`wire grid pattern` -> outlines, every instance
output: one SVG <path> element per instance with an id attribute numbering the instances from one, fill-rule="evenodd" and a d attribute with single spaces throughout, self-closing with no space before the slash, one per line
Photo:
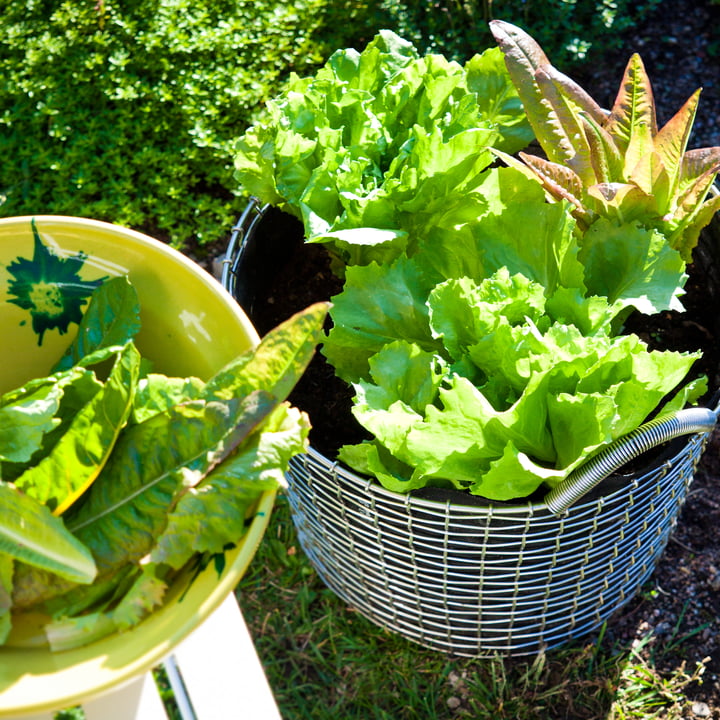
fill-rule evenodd
<path id="1" fill-rule="evenodd" d="M 373 622 L 425 646 L 460 656 L 529 655 L 580 637 L 599 627 L 611 614 L 629 601 L 652 573 L 675 525 L 708 437 L 707 432 L 684 440 L 681 449 L 662 465 L 633 478 L 618 490 L 589 501 L 580 501 L 561 516 L 553 515 L 545 504 L 505 505 L 459 505 L 392 493 L 368 479 L 354 474 L 312 450 L 291 461 L 288 495 L 300 544 L 323 581 L 339 596 Z"/>

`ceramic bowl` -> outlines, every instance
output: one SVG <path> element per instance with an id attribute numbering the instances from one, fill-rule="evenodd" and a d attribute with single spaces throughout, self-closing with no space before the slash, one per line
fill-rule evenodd
<path id="1" fill-rule="evenodd" d="M 4 359 L 0 366 L 0 393 L 46 374 L 77 332 L 78 305 L 83 305 L 93 286 L 106 277 L 127 274 L 137 290 L 142 308 L 142 329 L 136 341 L 142 354 L 153 361 L 158 371 L 171 375 L 194 375 L 206 379 L 226 363 L 258 342 L 256 331 L 242 310 L 220 284 L 197 264 L 165 244 L 129 229 L 93 220 L 53 216 L 37 216 L 0 219 L 0 335 L 3 339 Z M 247 534 L 227 556 L 224 570 L 220 573 L 210 565 L 190 583 L 190 573 L 181 576 L 168 593 L 165 605 L 136 627 L 77 649 L 55 653 L 44 647 L 0 647 L 0 718 L 52 711 L 79 704 L 137 676 L 154 666 L 216 609 L 237 584 L 253 556 L 265 530 L 274 500 L 274 492 L 262 494 Z M 32 645 L 36 630 L 26 615 L 13 630 L 13 637 L 27 640 L 21 644 Z"/>

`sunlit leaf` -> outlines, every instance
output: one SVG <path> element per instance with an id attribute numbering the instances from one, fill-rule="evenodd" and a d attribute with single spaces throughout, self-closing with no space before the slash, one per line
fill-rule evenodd
<path id="1" fill-rule="evenodd" d="M 0 552 L 41 570 L 45 570 L 73 582 L 90 583 L 96 575 L 96 567 L 92 556 L 87 547 L 67 530 L 62 520 L 53 516 L 48 508 L 20 491 L 9 483 L 0 482 Z"/>
<path id="2" fill-rule="evenodd" d="M 123 346 L 136 335 L 140 328 L 139 305 L 137 293 L 125 275 L 106 280 L 93 294 L 90 302 L 83 316 L 75 339 L 57 365 L 55 369 L 66 369 L 78 363 L 81 359 L 102 348 L 113 346 Z"/>
<path id="3" fill-rule="evenodd" d="M 655 106 L 651 85 L 640 56 L 636 52 L 631 57 L 626 67 L 620 87 L 605 127 L 622 151 L 627 152 L 631 142 L 638 144 L 637 134 L 642 133 L 644 138 L 653 138 L 657 132 Z M 639 155 L 653 148 L 645 139 L 641 147 L 637 147 L 635 154 Z"/>
<path id="4" fill-rule="evenodd" d="M 18 487 L 53 510 L 56 515 L 62 514 L 93 483 L 108 459 L 120 432 L 126 422 L 132 408 L 133 397 L 139 376 L 140 356 L 133 344 L 129 343 L 118 356 L 111 372 L 103 387 L 73 419 L 68 429 L 53 447 L 52 451 L 37 464 L 27 469 L 16 481 Z"/>
<path id="5" fill-rule="evenodd" d="M 686 102 L 682 107 L 659 131 L 654 142 L 656 151 L 660 157 L 672 181 L 672 190 L 675 191 L 681 175 L 683 164 L 683 157 L 686 150 L 696 113 L 701 90 L 697 90 Z"/>

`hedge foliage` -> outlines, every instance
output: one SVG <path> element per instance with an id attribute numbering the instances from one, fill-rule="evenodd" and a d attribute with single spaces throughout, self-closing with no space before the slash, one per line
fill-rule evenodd
<path id="1" fill-rule="evenodd" d="M 523 27 L 538 41 L 557 67 L 567 70 L 585 60 L 591 53 L 601 57 L 602 51 L 621 47 L 622 33 L 636 26 L 639 21 L 660 4 L 660 0 L 381 0 L 368 3 L 375 6 L 383 22 L 411 41 L 423 52 L 440 52 L 453 59 L 462 60 L 494 43 L 487 27 L 488 20 L 495 18 L 506 20 Z"/>
<path id="2" fill-rule="evenodd" d="M 603 43 L 659 0 L 541 0 L 235 0 L 8 0 L 0 14 L 0 190 L 0 215 L 63 214 L 90 217 L 124 224 L 195 252 L 224 238 L 243 205 L 232 176 L 233 144 L 250 123 L 262 116 L 265 101 L 277 93 L 290 72 L 309 75 L 338 47 L 355 46 L 359 51 L 380 27 L 388 27 L 411 40 L 423 52 L 441 52 L 454 59 L 464 59 L 492 44 L 485 20 L 491 14 L 526 26 L 556 58 L 576 56 L 591 38 Z"/>
<path id="3" fill-rule="evenodd" d="M 4 216 L 31 214 L 68 214 L 108 220 L 148 232 L 179 247 L 209 243 L 225 235 L 239 210 L 232 177 L 232 145 L 291 71 L 309 74 L 335 47 L 329 44 L 350 41 L 334 15 L 344 5 L 330 0 L 159 0 L 11 0 L 0 15 L 0 148 L 3 160 L 0 166 L 0 213 Z"/>

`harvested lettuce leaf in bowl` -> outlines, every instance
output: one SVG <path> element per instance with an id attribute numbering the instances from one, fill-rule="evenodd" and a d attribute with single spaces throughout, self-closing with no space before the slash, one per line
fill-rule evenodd
<path id="1" fill-rule="evenodd" d="M 0 245 L 7 290 L 0 315 L 14 352 L 0 374 L 0 632 L 2 666 L 14 669 L 0 678 L 4 712 L 61 708 L 151 667 L 218 605 L 241 577 L 261 537 L 289 458 L 307 447 L 308 418 L 284 401 L 315 350 L 326 312 L 325 305 L 312 306 L 259 340 L 242 312 L 214 279 L 168 246 L 115 226 L 67 218 L 25 218 L 0 221 Z"/>

